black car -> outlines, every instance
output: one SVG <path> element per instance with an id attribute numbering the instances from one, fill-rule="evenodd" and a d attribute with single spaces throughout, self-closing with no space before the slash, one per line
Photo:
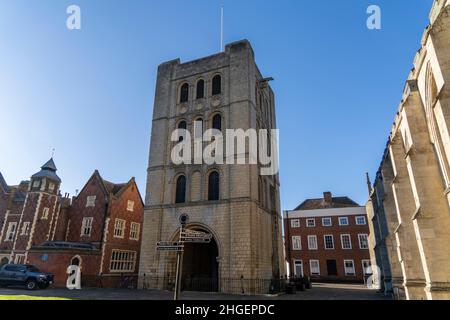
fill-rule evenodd
<path id="1" fill-rule="evenodd" d="M 32 265 L 16 264 L 7 264 L 0 268 L 0 286 L 25 286 L 29 290 L 34 290 L 38 288 L 45 289 L 49 287 L 53 282 L 53 274 L 41 272 L 36 267 Z"/>

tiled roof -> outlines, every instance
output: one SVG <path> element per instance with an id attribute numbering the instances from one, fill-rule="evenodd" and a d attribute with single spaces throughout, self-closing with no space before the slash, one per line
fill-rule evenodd
<path id="1" fill-rule="evenodd" d="M 48 178 L 55 181 L 60 182 L 61 182 L 61 180 L 56 173 L 57 170 L 54 162 L 52 157 L 47 163 L 46 163 L 41 167 L 41 171 L 40 171 L 32 176 L 32 178 Z"/>
<path id="2" fill-rule="evenodd" d="M 298 206 L 295 210 L 310 210 L 319 209 L 336 208 L 355 207 L 359 207 L 359 204 L 347 197 L 332 197 L 332 201 L 331 203 L 327 202 L 322 198 L 314 199 L 308 199 L 306 200 Z"/>
<path id="3" fill-rule="evenodd" d="M 102 178 L 104 185 L 108 192 L 113 194 L 114 195 L 115 195 L 121 191 L 121 189 L 127 185 L 127 183 L 116 184 L 103 179 L 104 178 Z"/>

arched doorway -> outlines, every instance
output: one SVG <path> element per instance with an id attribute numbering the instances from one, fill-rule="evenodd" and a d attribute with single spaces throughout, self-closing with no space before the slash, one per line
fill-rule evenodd
<path id="1" fill-rule="evenodd" d="M 185 244 L 183 261 L 183 271 L 182 290 L 187 291 L 216 292 L 219 290 L 219 264 L 218 260 L 219 254 L 218 246 L 216 241 L 213 237 L 209 244 L 191 244 L 187 243 Z M 191 230 L 206 232 L 209 232 L 200 228 L 191 228 Z"/>

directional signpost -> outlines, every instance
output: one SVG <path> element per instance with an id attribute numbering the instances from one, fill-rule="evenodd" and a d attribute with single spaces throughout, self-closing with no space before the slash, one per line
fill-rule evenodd
<path id="1" fill-rule="evenodd" d="M 177 252 L 177 263 L 176 278 L 174 298 L 175 300 L 179 300 L 180 294 L 182 276 L 182 272 L 183 256 L 185 244 L 206 244 L 210 243 L 212 239 L 212 235 L 204 232 L 189 230 L 186 229 L 186 226 L 189 222 L 189 217 L 187 214 L 183 214 L 179 217 L 179 221 L 181 225 L 179 240 L 178 242 L 158 242 L 156 248 L 157 251 L 166 251 Z"/>

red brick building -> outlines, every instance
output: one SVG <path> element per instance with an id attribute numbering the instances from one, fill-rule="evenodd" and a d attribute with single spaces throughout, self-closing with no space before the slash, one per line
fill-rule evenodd
<path id="1" fill-rule="evenodd" d="M 346 282 L 363 282 L 371 273 L 368 243 L 369 230 L 365 208 L 360 206 L 348 197 L 332 197 L 332 193 L 326 192 L 323 198 L 306 200 L 293 211 L 284 211 L 285 248 L 291 276 L 310 276 L 313 281 Z"/>
<path id="2" fill-rule="evenodd" d="M 79 194 L 72 199 L 61 195 L 59 191 L 61 180 L 56 174 L 56 167 L 52 159 L 42 167 L 41 171 L 32 176 L 30 182 L 22 182 L 19 186 L 9 187 L 0 175 L 0 231 L 0 263 L 29 263 L 35 265 L 43 271 L 55 274 L 55 286 L 65 286 L 67 277 L 66 271 L 68 266 L 74 264 L 79 265 L 82 271 L 82 281 L 83 285 L 102 286 L 115 286 L 127 279 L 133 284 L 132 278 L 137 278 L 138 272 L 143 213 L 143 203 L 134 178 L 127 183 L 117 184 L 105 181 L 96 170 Z"/>

